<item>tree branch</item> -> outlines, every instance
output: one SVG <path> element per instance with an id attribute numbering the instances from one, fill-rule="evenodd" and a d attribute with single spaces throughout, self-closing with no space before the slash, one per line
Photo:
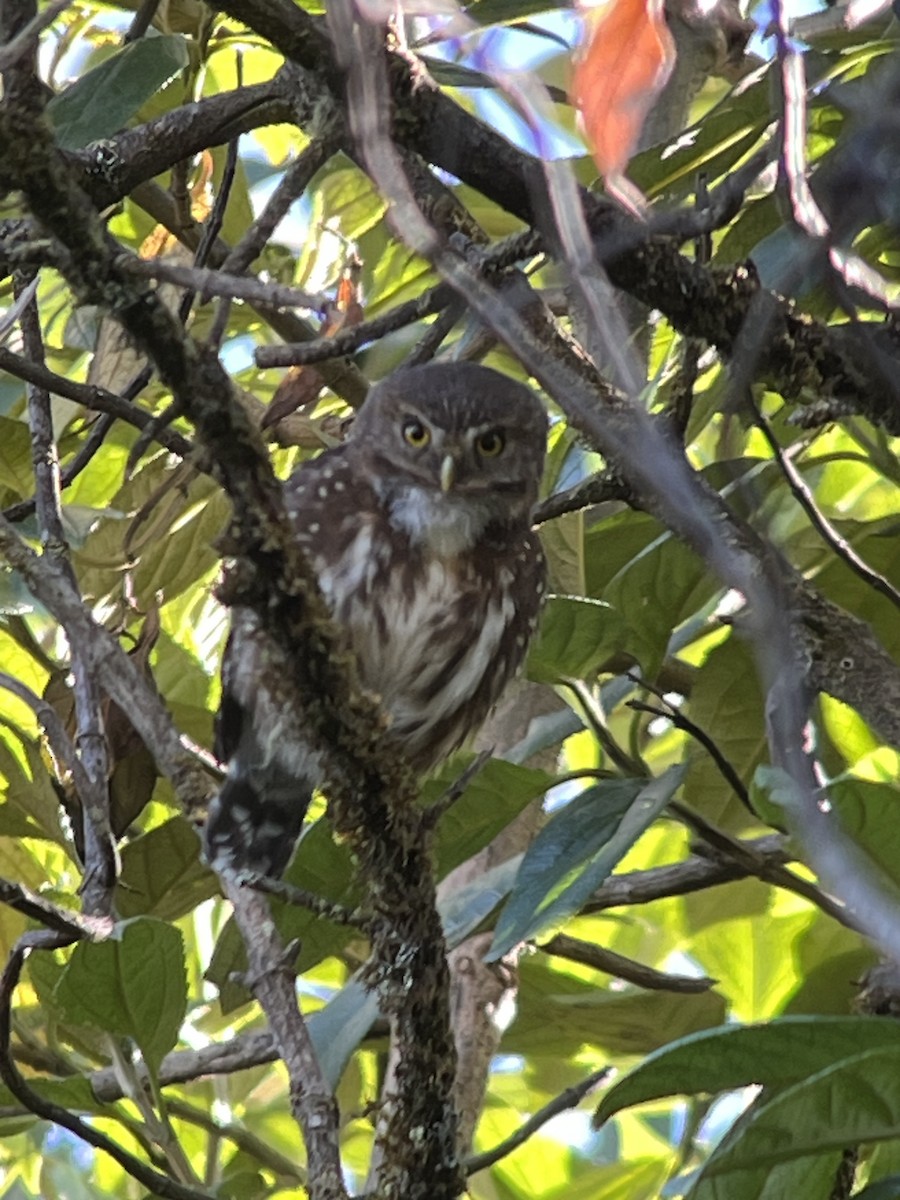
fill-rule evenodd
<path id="1" fill-rule="evenodd" d="M 624 980 L 644 989 L 686 994 L 702 993 L 713 987 L 716 981 L 706 976 L 690 976 L 661 972 L 596 944 L 566 935 L 560 934 L 539 945 L 539 949 L 550 955 L 567 959 Z"/>
<path id="2" fill-rule="evenodd" d="M 539 1110 L 511 1135 L 489 1151 L 473 1156 L 465 1162 L 465 1175 L 470 1176 L 493 1165 L 522 1145 L 545 1124 L 555 1116 L 574 1107 L 608 1076 L 611 1068 L 605 1067 L 594 1072 L 580 1083 L 567 1089 Z"/>

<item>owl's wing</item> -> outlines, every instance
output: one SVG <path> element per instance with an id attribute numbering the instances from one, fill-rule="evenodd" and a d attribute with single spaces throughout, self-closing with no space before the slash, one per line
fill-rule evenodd
<path id="1" fill-rule="evenodd" d="M 215 725 L 215 753 L 227 768 L 227 778 L 211 805 L 204 833 L 204 856 L 216 869 L 280 876 L 290 860 L 312 793 L 322 774 L 318 758 L 304 737 L 303 720 L 288 698 L 281 695 L 278 683 L 288 670 L 275 643 L 269 638 L 255 613 L 236 607 L 223 658 L 221 702 Z M 353 476 L 342 446 L 301 467 L 285 486 L 285 501 L 297 538 L 317 564 L 342 541 L 341 529 L 353 523 L 336 520 L 335 500 L 345 513 L 353 500 L 350 484 Z"/>

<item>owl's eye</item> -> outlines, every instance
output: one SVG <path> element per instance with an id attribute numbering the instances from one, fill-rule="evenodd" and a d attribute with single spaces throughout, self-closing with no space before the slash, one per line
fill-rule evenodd
<path id="1" fill-rule="evenodd" d="M 490 458 L 498 456 L 504 448 L 505 444 L 505 439 L 502 433 L 496 430 L 490 430 L 480 435 L 476 440 L 476 448 L 482 457 Z"/>
<path id="2" fill-rule="evenodd" d="M 402 426 L 402 434 L 405 441 L 415 449 L 421 449 L 429 444 L 431 435 L 428 429 L 420 420 L 411 417 L 406 419 Z"/>

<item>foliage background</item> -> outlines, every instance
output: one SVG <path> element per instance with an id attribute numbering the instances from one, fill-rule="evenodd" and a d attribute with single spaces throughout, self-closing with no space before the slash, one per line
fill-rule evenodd
<path id="1" fill-rule="evenodd" d="M 850 913 L 819 889 L 785 830 L 778 777 L 758 770 L 771 762 L 752 646 L 740 633 L 741 600 L 618 477 L 555 405 L 545 493 L 569 510 L 542 523 L 555 589 L 528 670 L 550 715 L 518 729 L 440 822 L 434 848 L 437 880 L 481 850 L 548 791 L 551 814 L 519 873 L 519 851 L 440 895 L 446 934 L 453 944 L 480 930 L 504 964 L 502 1028 L 471 1151 L 492 1148 L 564 1091 L 607 1067 L 639 1070 L 603 1103 L 607 1124 L 591 1129 L 595 1096 L 468 1181 L 472 1197 L 749 1197 L 900 1196 L 900 1040 L 891 1023 L 849 1013 L 891 1008 L 892 983 L 876 994 L 859 983 L 878 956 Z M 217 1197 L 291 1194 L 311 1183 L 262 1014 L 245 989 L 243 946 L 175 791 L 121 710 L 105 700 L 111 824 L 120 844 L 115 937 L 31 955 L 13 1002 L 13 1055 L 38 1092 L 88 1120 L 166 1175 Z M 39 61 L 57 143 L 102 193 L 108 230 L 129 253 L 189 266 L 217 195 L 226 194 L 218 245 L 236 247 L 275 184 L 310 146 L 323 151 L 291 213 L 252 261 L 252 277 L 346 300 L 351 278 L 369 321 L 421 296 L 440 276 L 391 230 L 382 196 L 314 106 L 303 120 L 271 87 L 285 61 L 271 41 L 268 4 L 258 23 L 184 1 L 159 8 L 149 34 L 122 48 L 130 15 L 114 4 L 70 3 L 42 34 Z M 887 380 L 830 395 L 804 385 L 800 356 L 781 363 L 708 334 L 717 314 L 681 309 L 651 271 L 632 291 L 654 309 L 643 325 L 650 384 L 640 400 L 654 414 L 679 413 L 690 466 L 825 598 L 872 627 L 882 673 L 845 687 L 857 664 L 821 631 L 808 734 L 851 871 L 878 873 L 896 903 L 898 863 L 896 715 L 888 717 L 900 640 L 896 597 L 848 567 L 846 545 L 894 587 L 899 586 L 897 397 Z M 790 294 L 817 328 L 883 321 L 882 295 L 897 294 L 896 118 L 884 120 L 896 89 L 896 22 L 883 12 L 855 29 L 812 27 L 803 59 L 809 91 L 803 178 L 810 178 L 835 240 L 873 271 L 863 288 L 850 289 L 807 235 L 776 173 L 784 53 L 710 74 L 665 140 L 638 153 L 629 173 L 662 214 L 691 209 L 699 186 L 715 191 L 756 161 L 705 247 L 675 232 L 682 254 L 721 281 L 749 257 L 762 288 Z M 72 567 L 92 617 L 117 635 L 201 757 L 210 747 L 227 613 L 213 593 L 229 504 L 221 485 L 178 452 L 194 426 L 181 415 L 136 454 L 137 426 L 117 418 L 96 437 L 101 394 L 67 397 L 62 382 L 51 398 L 52 428 L 64 472 L 90 443 L 92 453 L 63 492 L 62 514 Z M 5 959 L 36 920 L 23 888 L 62 910 L 79 909 L 78 796 L 42 737 L 33 705 L 0 688 L 0 869 L 9 906 L 0 907 L 0 951 Z M 386 1054 L 385 1030 L 355 974 L 368 955 L 364 938 L 349 927 L 274 901 L 284 937 L 300 937 L 298 993 L 341 1109 L 341 1153 L 350 1187 L 364 1187 Z M 27 1112 L 9 1091 L 0 1093 L 4 1197 L 142 1196 L 147 1189 L 110 1158 Z M 366 383 L 403 363 L 443 315 L 406 324 L 293 381 L 314 400 L 279 426 L 270 453 L 279 477 L 335 438 Z M 51 256 L 37 275 L 35 300 L 48 370 L 118 395 L 145 361 L 100 308 L 80 302 Z M 0 573 L 0 671 L 47 702 L 74 733 L 69 650 L 59 623 L 12 568 Z M 194 339 L 220 338 L 222 359 L 251 411 L 285 393 L 284 369 L 259 369 L 253 350 L 316 333 L 315 312 L 299 317 L 199 294 L 188 317 Z M 0 503 L 22 537 L 38 544 L 33 459 L 20 327 L 8 323 L 0 384 Z M 500 70 L 485 34 L 478 54 L 429 58 L 430 71 L 447 98 L 532 145 L 499 93 Z M 475 0 L 467 12 L 485 31 L 530 22 L 539 79 L 564 88 L 573 23 L 526 1 Z M 350 852 L 322 820 L 307 832 L 288 878 L 351 907 L 359 898 Z M 522 211 L 444 171 L 438 177 L 490 240 L 523 230 Z M 204 156 L 179 139 L 193 119 L 190 103 L 262 87 L 249 118 L 220 119 Z M 456 310 L 440 353 L 473 356 L 523 379 L 529 376 L 472 315 Z M 560 262 L 535 250 L 517 260 L 572 337 Z M 841 542 L 823 537 L 797 499 L 786 458 Z M 154 376 L 131 401 L 143 413 L 162 413 L 172 393 Z M 577 137 L 573 112 L 554 91 L 559 147 Z M 735 399 L 734 376 L 744 370 L 767 427 Z M 200 1070 L 223 1045 L 233 1047 L 243 1069 Z M 571 161 L 581 183 L 596 183 L 592 158 L 580 150 Z M 425 793 L 433 802 L 462 769 L 457 761 Z M 10 189 L 3 216 L 15 223 L 25 209 Z M 859 360 L 874 361 L 873 343 L 847 340 Z M 654 806 L 636 817 L 649 779 L 657 780 Z M 12 276 L 3 284 L 4 307 L 17 318 Z M 125 193 L 115 183 L 121 161 L 132 171 Z M 153 151 L 143 168 L 136 150 L 144 136 Z M 525 41 L 501 44 L 515 62 Z M 223 144 L 241 130 L 233 161 Z M 168 140 L 157 120 L 176 115 Z"/>

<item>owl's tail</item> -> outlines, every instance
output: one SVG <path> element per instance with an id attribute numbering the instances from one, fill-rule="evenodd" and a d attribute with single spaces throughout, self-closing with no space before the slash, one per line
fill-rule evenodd
<path id="1" fill-rule="evenodd" d="M 216 871 L 225 870 L 235 874 L 258 873 L 272 877 L 280 877 L 290 861 L 312 794 L 295 778 L 287 774 L 275 764 L 247 769 L 238 757 L 230 763 L 228 775 L 220 791 L 211 804 L 203 836 L 203 856 Z"/>

